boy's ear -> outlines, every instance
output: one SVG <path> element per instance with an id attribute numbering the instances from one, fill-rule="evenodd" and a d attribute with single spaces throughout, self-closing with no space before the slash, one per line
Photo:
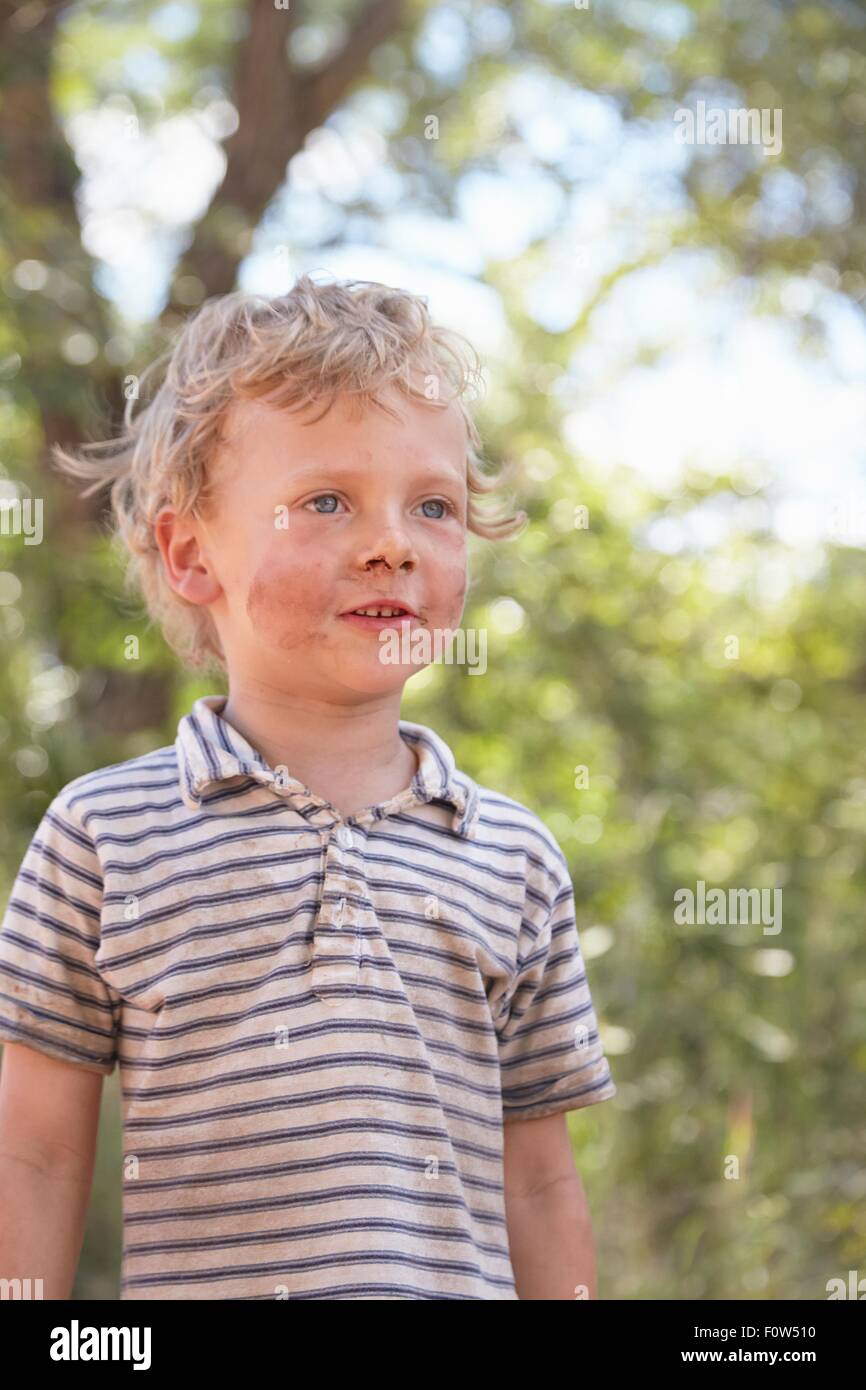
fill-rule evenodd
<path id="1" fill-rule="evenodd" d="M 171 507 L 165 507 L 158 513 L 153 526 L 154 537 L 160 552 L 166 580 L 172 590 L 188 602 L 197 605 L 206 605 L 215 601 L 222 592 L 222 587 L 210 568 L 200 544 L 199 526 L 193 517 L 179 516 Z"/>

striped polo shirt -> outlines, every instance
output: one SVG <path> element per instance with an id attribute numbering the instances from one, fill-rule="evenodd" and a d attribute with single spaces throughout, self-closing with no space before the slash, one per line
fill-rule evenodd
<path id="1" fill-rule="evenodd" d="M 201 697 L 181 720 L 175 744 L 80 777 L 65 785 L 48 807 L 22 862 L 0 930 L 0 1039 L 18 1041 L 106 1076 L 120 1067 L 124 1137 L 121 1299 L 515 1299 L 503 1188 L 503 1122 L 578 1109 L 615 1095 L 580 951 L 568 864 L 553 834 L 531 810 L 459 772 L 449 746 L 429 728 L 400 719 L 399 733 L 416 754 L 417 770 L 407 789 L 348 818 L 281 767 L 274 768 L 221 716 L 225 695 Z"/>

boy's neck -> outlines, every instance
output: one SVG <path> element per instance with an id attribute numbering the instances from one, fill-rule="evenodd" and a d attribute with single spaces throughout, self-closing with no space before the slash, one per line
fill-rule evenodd
<path id="1" fill-rule="evenodd" d="M 255 693 L 232 690 L 219 714 L 263 756 L 271 768 L 284 767 L 315 794 L 332 803 L 345 819 L 369 806 L 385 802 L 409 786 L 418 767 L 417 755 L 399 735 L 399 700 L 390 700 L 370 709 L 323 707 L 288 696 Z"/>

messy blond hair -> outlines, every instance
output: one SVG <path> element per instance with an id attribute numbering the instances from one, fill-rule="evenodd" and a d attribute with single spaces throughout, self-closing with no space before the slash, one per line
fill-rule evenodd
<path id="1" fill-rule="evenodd" d="M 141 593 L 151 619 L 160 625 L 168 643 L 190 666 L 227 669 L 217 630 L 207 607 L 189 603 L 169 587 L 154 533 L 154 520 L 164 507 L 200 517 L 208 504 L 208 465 L 222 439 L 225 416 L 234 399 L 248 399 L 295 411 L 323 401 L 322 418 L 339 394 L 357 397 L 362 404 L 376 403 L 392 415 L 396 414 L 377 394 L 389 386 L 430 404 L 457 400 L 467 426 L 468 530 L 491 541 L 510 537 L 525 524 L 526 513 L 490 515 L 477 507 L 477 498 L 493 490 L 501 480 L 481 471 L 479 434 L 463 396 L 480 382 L 481 363 L 472 345 L 460 334 L 432 323 L 425 298 L 374 282 L 348 281 L 319 284 L 303 274 L 286 295 L 268 299 L 239 291 L 209 299 L 187 320 L 176 343 L 142 373 L 138 390 L 163 378 L 145 405 L 132 395 L 126 402 L 121 436 L 82 445 L 73 453 L 55 445 L 51 454 L 60 471 L 91 481 L 82 496 L 110 486 L 115 545 L 126 561 L 126 586 Z"/>

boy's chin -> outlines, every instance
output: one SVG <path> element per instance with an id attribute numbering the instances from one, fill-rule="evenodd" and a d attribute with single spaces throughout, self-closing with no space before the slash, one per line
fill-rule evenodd
<path id="1" fill-rule="evenodd" d="M 339 672 L 340 683 L 353 689 L 359 693 L 379 696 L 400 692 L 410 678 L 425 668 L 426 663 L 422 664 L 403 663 L 387 664 L 379 661 L 375 652 L 368 660 L 350 659 L 340 665 Z"/>

